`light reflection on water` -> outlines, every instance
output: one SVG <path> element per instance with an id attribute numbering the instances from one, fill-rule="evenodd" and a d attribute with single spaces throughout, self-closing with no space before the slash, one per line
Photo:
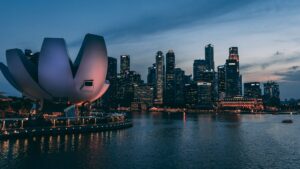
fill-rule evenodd
<path id="1" fill-rule="evenodd" d="M 128 129 L 86 134 L 75 134 L 56 136 L 37 137 L 22 139 L 0 141 L 0 169 L 21 168 L 27 169 L 38 168 L 70 168 L 74 169 L 111 168 L 160 168 L 163 166 L 165 168 L 297 168 L 300 164 L 300 138 L 299 134 L 300 128 L 300 116 L 294 116 L 294 124 L 282 124 L 281 120 L 290 117 L 283 115 L 234 115 L 228 116 L 220 115 L 204 115 L 185 113 L 136 113 L 132 115 L 134 127 Z"/>

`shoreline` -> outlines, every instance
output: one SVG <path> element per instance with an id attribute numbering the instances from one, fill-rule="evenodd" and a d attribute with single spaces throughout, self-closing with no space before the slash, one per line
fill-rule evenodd
<path id="1" fill-rule="evenodd" d="M 294 114 L 292 115 L 300 115 L 300 113 L 299 111 L 284 112 L 239 112 L 215 111 L 205 111 L 201 110 L 199 111 L 195 110 L 193 110 L 188 111 L 146 111 L 152 113 L 179 113 L 196 114 L 210 114 L 214 115 L 215 114 L 230 115 L 234 114 L 236 115 L 240 114 L 241 115 L 252 115 L 259 114 L 264 115 L 264 114 L 281 115 L 290 115 L 291 112 Z M 131 111 L 133 113 L 138 112 L 140 111 Z"/>
<path id="2" fill-rule="evenodd" d="M 129 128 L 133 126 L 133 125 L 132 121 L 126 121 L 124 122 L 112 123 L 104 124 L 84 125 L 65 126 L 51 127 L 37 127 L 18 129 L 12 129 L 2 130 L 0 133 L 0 140 L 24 138 L 38 136 L 52 136 L 65 134 L 86 133 L 98 132 L 116 130 Z"/>

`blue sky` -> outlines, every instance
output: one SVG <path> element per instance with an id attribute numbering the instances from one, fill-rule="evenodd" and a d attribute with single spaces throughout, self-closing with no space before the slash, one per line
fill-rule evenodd
<path id="1" fill-rule="evenodd" d="M 29 0 L 25 1 L 9 0 L 2 0 L 0 4 L 0 61 L 6 63 L 5 56 L 5 50 L 11 48 L 18 48 L 22 49 L 29 48 L 35 51 L 39 51 L 44 37 L 62 37 L 67 41 L 70 56 L 74 61 L 85 33 L 101 34 L 105 38 L 109 55 L 118 58 L 122 54 L 131 54 L 132 69 L 142 74 L 145 79 L 147 69 L 154 61 L 156 51 L 161 50 L 165 53 L 170 49 L 175 50 L 176 60 L 176 66 L 184 69 L 188 75 L 192 73 L 192 64 L 194 59 L 204 58 L 204 46 L 211 42 L 215 48 L 215 61 L 217 66 L 223 64 L 228 56 L 228 48 L 232 46 L 239 46 L 241 71 L 244 81 L 260 81 L 275 80 L 281 83 L 281 98 L 300 98 L 300 1 L 294 0 L 285 1 L 281 0 L 267 0 L 263 1 L 255 0 L 156 0 L 149 1 L 139 0 L 120 1 L 116 0 L 99 1 L 95 0 L 83 1 L 75 0 L 71 1 L 65 0 Z M 18 94 L 0 74 L 0 91 L 5 91 L 9 96 Z"/>

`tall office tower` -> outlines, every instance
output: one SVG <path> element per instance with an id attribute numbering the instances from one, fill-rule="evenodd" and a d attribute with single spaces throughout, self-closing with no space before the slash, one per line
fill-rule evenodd
<path id="1" fill-rule="evenodd" d="M 145 84 L 141 84 L 139 85 L 134 85 L 134 98 L 132 103 L 131 104 L 131 110 L 146 110 L 151 107 L 153 106 L 153 87 Z"/>
<path id="2" fill-rule="evenodd" d="M 243 84 L 242 79 L 242 75 L 239 75 L 239 85 L 238 83 L 239 89 L 239 96 L 242 96 L 243 95 L 242 90 L 243 86 L 242 88 Z"/>
<path id="3" fill-rule="evenodd" d="M 154 87 L 156 83 L 156 65 L 155 63 L 150 67 L 148 67 L 147 83 L 149 85 Z"/>
<path id="4" fill-rule="evenodd" d="M 263 100 L 264 98 L 264 104 L 267 106 L 271 106 L 278 107 L 280 104 L 280 95 L 279 84 L 273 81 L 269 81 L 266 83 L 264 83 L 264 95 Z"/>
<path id="5" fill-rule="evenodd" d="M 141 77 L 141 74 L 140 74 L 135 71 L 129 71 L 129 76 L 131 84 L 144 84 L 144 82 Z"/>
<path id="6" fill-rule="evenodd" d="M 175 55 L 173 51 L 174 50 L 169 50 L 166 55 L 166 80 L 165 91 L 164 104 L 170 106 L 174 105 L 175 97 Z"/>
<path id="7" fill-rule="evenodd" d="M 214 49 L 213 45 L 209 44 L 206 46 L 205 47 L 205 58 L 207 65 L 207 70 L 212 70 L 213 72 L 215 68 L 214 63 Z"/>
<path id="8" fill-rule="evenodd" d="M 174 96 L 175 100 L 175 105 L 180 107 L 184 106 L 184 93 L 185 77 L 185 73 L 182 69 L 178 68 L 175 68 L 175 98 Z"/>
<path id="9" fill-rule="evenodd" d="M 213 98 L 213 94 L 211 88 L 212 90 L 212 83 L 206 82 L 197 82 L 197 106 L 200 108 L 212 108 Z"/>
<path id="10" fill-rule="evenodd" d="M 247 82 L 249 83 L 244 83 L 244 97 L 249 98 L 261 98 L 262 96 L 261 91 L 262 93 L 261 89 L 260 82 Z"/>
<path id="11" fill-rule="evenodd" d="M 239 62 L 238 47 L 230 47 L 229 50 L 229 59 L 231 60 L 235 60 Z"/>
<path id="12" fill-rule="evenodd" d="M 152 103 L 156 97 L 156 66 L 155 62 L 152 66 L 148 67 L 147 83 L 147 85 L 152 87 L 151 93 L 152 91 L 153 98 Z"/>
<path id="13" fill-rule="evenodd" d="M 106 79 L 107 80 L 109 81 L 110 85 L 106 93 L 97 101 L 99 103 L 100 101 L 102 105 L 100 106 L 108 108 L 113 107 L 117 107 L 117 98 L 116 100 L 117 94 L 117 59 L 112 57 L 108 57 L 108 68 L 107 72 Z"/>
<path id="14" fill-rule="evenodd" d="M 225 66 L 223 65 L 219 66 L 217 68 L 218 73 L 217 71 L 217 85 L 218 97 L 219 99 L 223 99 L 225 96 L 225 91 L 226 93 L 225 88 Z"/>
<path id="15" fill-rule="evenodd" d="M 198 100 L 198 89 L 197 82 L 193 82 L 189 84 L 185 84 L 184 88 L 184 92 L 185 106 L 189 108 L 195 108 L 196 104 L 197 106 Z"/>
<path id="16" fill-rule="evenodd" d="M 129 107 L 130 106 L 132 101 L 133 101 L 134 95 L 134 86 L 137 85 L 143 84 L 143 82 L 141 79 L 141 75 L 134 71 L 130 71 L 125 74 L 118 77 L 118 81 L 117 85 L 118 87 L 117 94 L 118 102 L 120 105 L 121 106 Z"/>
<path id="17" fill-rule="evenodd" d="M 107 80 L 116 79 L 117 75 L 117 59 L 112 57 L 108 57 L 108 69 L 106 77 Z"/>
<path id="18" fill-rule="evenodd" d="M 207 65 L 205 60 L 194 60 L 193 69 L 193 79 L 195 82 L 201 80 L 203 77 L 203 75 L 205 71 L 207 68 L 207 66 L 205 65 Z"/>
<path id="19" fill-rule="evenodd" d="M 202 77 L 200 77 L 200 79 L 196 82 L 205 82 L 211 84 L 205 87 L 209 87 L 210 89 L 210 93 L 212 101 L 213 99 L 214 101 L 217 95 L 216 89 L 215 85 L 216 87 L 216 83 L 215 72 L 212 70 L 206 70 L 202 73 Z"/>
<path id="20" fill-rule="evenodd" d="M 226 62 L 225 79 L 226 79 L 225 83 L 226 87 L 225 86 L 226 92 L 226 97 L 232 97 L 239 96 L 240 92 L 240 79 L 238 66 L 238 62 L 235 60 L 227 59 Z"/>
<path id="21" fill-rule="evenodd" d="M 154 102 L 157 105 L 162 105 L 164 100 L 163 101 L 164 89 L 164 57 L 162 52 L 160 51 L 158 51 L 156 55 L 156 92 Z"/>
<path id="22" fill-rule="evenodd" d="M 120 74 L 123 75 L 129 72 L 130 70 L 130 55 L 121 55 L 120 58 Z"/>
<path id="23" fill-rule="evenodd" d="M 211 70 L 205 70 L 202 74 L 202 75 L 198 81 L 207 82 L 212 83 L 213 84 L 215 80 L 215 72 Z"/>
<path id="24" fill-rule="evenodd" d="M 241 80 L 242 80 L 239 71 L 239 61 L 238 48 L 236 47 L 233 47 L 229 48 L 229 57 L 226 61 L 225 72 L 225 83 L 226 97 L 231 97 L 240 96 L 241 94 L 241 85 L 242 87 Z"/>

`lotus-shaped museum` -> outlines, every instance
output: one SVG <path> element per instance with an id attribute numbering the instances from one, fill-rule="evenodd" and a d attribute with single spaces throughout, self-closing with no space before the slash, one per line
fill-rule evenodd
<path id="1" fill-rule="evenodd" d="M 24 95 L 32 99 L 42 101 L 46 100 L 49 101 L 64 100 L 75 104 L 79 104 L 87 101 L 91 102 L 102 96 L 108 88 L 109 84 L 106 80 L 107 66 L 108 66 L 106 45 L 103 37 L 91 34 L 87 34 L 85 37 L 76 59 L 74 63 L 70 60 L 64 39 L 60 38 L 45 38 L 43 42 L 38 60 L 38 64 L 35 64 L 30 60 L 26 58 L 22 50 L 18 49 L 10 49 L 6 51 L 7 66 L 0 62 L 0 68 L 4 76 L 10 83 L 13 86 Z"/>

